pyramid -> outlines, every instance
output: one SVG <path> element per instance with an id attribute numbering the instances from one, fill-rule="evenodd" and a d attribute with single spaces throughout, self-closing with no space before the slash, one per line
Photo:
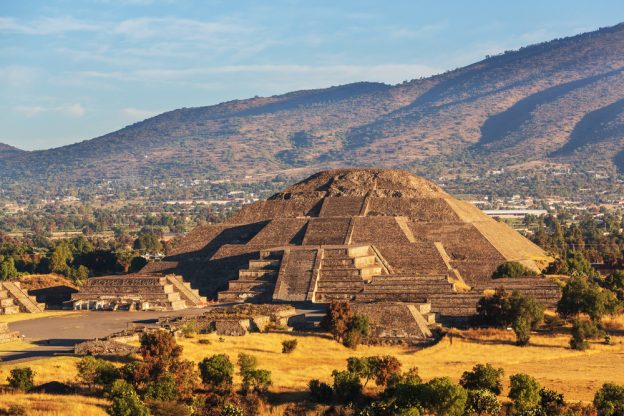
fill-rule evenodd
<path id="1" fill-rule="evenodd" d="M 484 290 L 507 286 L 532 292 L 546 303 L 554 301 L 556 288 L 545 278 L 533 278 L 492 280 L 491 275 L 498 266 L 507 261 L 517 261 L 538 272 L 552 260 L 543 250 L 506 225 L 491 218 L 469 203 L 456 199 L 431 182 L 403 171 L 382 169 L 344 169 L 319 172 L 266 200 L 247 205 L 224 223 L 201 226 L 190 232 L 164 261 L 148 264 L 142 272 L 179 273 L 204 295 L 224 301 L 307 301 L 324 303 L 342 299 L 363 302 L 429 302 L 435 312 L 458 315 L 471 315 Z"/>

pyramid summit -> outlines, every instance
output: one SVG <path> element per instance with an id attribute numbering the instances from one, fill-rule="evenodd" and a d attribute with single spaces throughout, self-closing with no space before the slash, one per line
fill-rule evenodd
<path id="1" fill-rule="evenodd" d="M 430 302 L 434 312 L 451 315 L 471 315 L 484 290 L 501 287 L 530 291 L 547 303 L 556 296 L 556 288 L 545 278 L 491 279 L 493 271 L 505 261 L 517 261 L 536 271 L 546 266 L 551 259 L 543 250 L 506 225 L 492 219 L 470 204 L 452 197 L 432 182 L 403 171 L 383 169 L 342 169 L 319 172 L 271 197 L 245 206 L 225 223 L 200 226 L 190 232 L 163 261 L 148 264 L 142 272 L 180 274 L 205 296 L 225 301 L 307 301 L 325 303 L 337 300 L 349 300 L 359 302 Z"/>

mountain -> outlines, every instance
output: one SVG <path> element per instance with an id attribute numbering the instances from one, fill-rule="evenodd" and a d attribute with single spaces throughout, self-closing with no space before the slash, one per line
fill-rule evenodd
<path id="1" fill-rule="evenodd" d="M 0 143 L 0 159 L 7 157 L 10 157 L 15 156 L 22 153 L 26 152 L 22 150 L 4 143 Z"/>
<path id="2" fill-rule="evenodd" d="M 277 96 L 238 100 L 207 107 L 184 108 L 168 112 L 94 139 L 54 149 L 17 153 L 8 158 L 0 156 L 0 176 L 14 180 L 44 180 L 52 177 L 69 184 L 104 179 L 120 180 L 171 177 L 243 177 L 249 175 L 299 174 L 327 168 L 353 166 L 393 167 L 438 174 L 504 167 L 536 166 L 547 163 L 564 163 L 591 169 L 599 167 L 612 171 L 614 166 L 624 168 L 624 23 L 608 28 L 526 47 L 487 58 L 474 64 L 438 75 L 394 85 L 364 82 L 315 90 L 299 91 Z"/>

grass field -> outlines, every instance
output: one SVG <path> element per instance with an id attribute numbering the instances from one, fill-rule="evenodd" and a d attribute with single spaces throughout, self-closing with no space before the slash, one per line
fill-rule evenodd
<path id="1" fill-rule="evenodd" d="M 220 337 L 213 334 L 178 340 L 184 348 L 184 356 L 196 362 L 213 354 L 223 353 L 229 355 L 234 362 L 238 353 L 243 352 L 254 355 L 258 358 L 259 366 L 272 371 L 274 385 L 272 389 L 278 392 L 305 391 L 310 379 L 316 378 L 330 382 L 332 369 L 344 369 L 347 357 L 390 354 L 397 357 L 405 369 L 417 366 L 422 377 L 427 379 L 437 376 L 448 376 L 458 381 L 462 373 L 478 363 L 489 363 L 505 369 L 505 383 L 511 374 L 522 372 L 536 377 L 543 385 L 564 393 L 567 399 L 573 401 L 590 401 L 601 384 L 608 381 L 624 384 L 624 336 L 612 337 L 612 344 L 593 343 L 590 349 L 584 352 L 571 350 L 568 346 L 569 335 L 534 335 L 528 348 L 513 345 L 513 332 L 498 330 L 456 331 L 451 340 L 448 336 L 434 346 L 421 350 L 400 346 L 360 346 L 356 352 L 346 348 L 327 337 L 316 335 L 295 335 L 280 333 L 252 334 L 242 337 Z M 74 357 L 53 357 L 17 364 L 5 364 L 0 366 L 0 382 L 4 382 L 12 367 L 30 366 L 36 373 L 35 380 L 36 384 L 50 381 L 73 382 L 76 376 L 75 363 L 79 360 Z M 292 338 L 298 339 L 298 348 L 290 355 L 281 353 L 281 341 Z M 209 339 L 212 343 L 208 345 L 198 343 L 202 339 Z"/>
<path id="2" fill-rule="evenodd" d="M 0 410 L 8 409 L 10 406 L 17 405 L 22 406 L 28 416 L 52 416 L 69 415 L 94 416 L 107 415 L 106 408 L 108 404 L 107 400 L 92 397 L 67 395 L 30 394 L 18 393 L 0 394 Z"/>

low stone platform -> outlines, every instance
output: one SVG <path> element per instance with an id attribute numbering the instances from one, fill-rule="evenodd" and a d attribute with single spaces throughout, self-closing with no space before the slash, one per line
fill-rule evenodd
<path id="1" fill-rule="evenodd" d="M 80 292 L 72 294 L 71 300 L 74 309 L 79 310 L 87 309 L 92 310 L 177 310 L 206 304 L 206 299 L 198 294 L 197 290 L 191 288 L 190 284 L 183 281 L 180 276 L 172 275 L 148 274 L 127 274 L 129 275 L 107 276 L 90 278 Z"/>
<path id="2" fill-rule="evenodd" d="M 416 344 L 432 340 L 433 335 L 429 327 L 435 323 L 435 314 L 431 312 L 431 305 L 427 303 L 419 304 L 395 302 L 360 303 L 351 303 L 352 310 L 356 313 L 362 314 L 368 317 L 370 328 L 368 342 L 375 344 L 394 344 L 399 343 Z"/>

